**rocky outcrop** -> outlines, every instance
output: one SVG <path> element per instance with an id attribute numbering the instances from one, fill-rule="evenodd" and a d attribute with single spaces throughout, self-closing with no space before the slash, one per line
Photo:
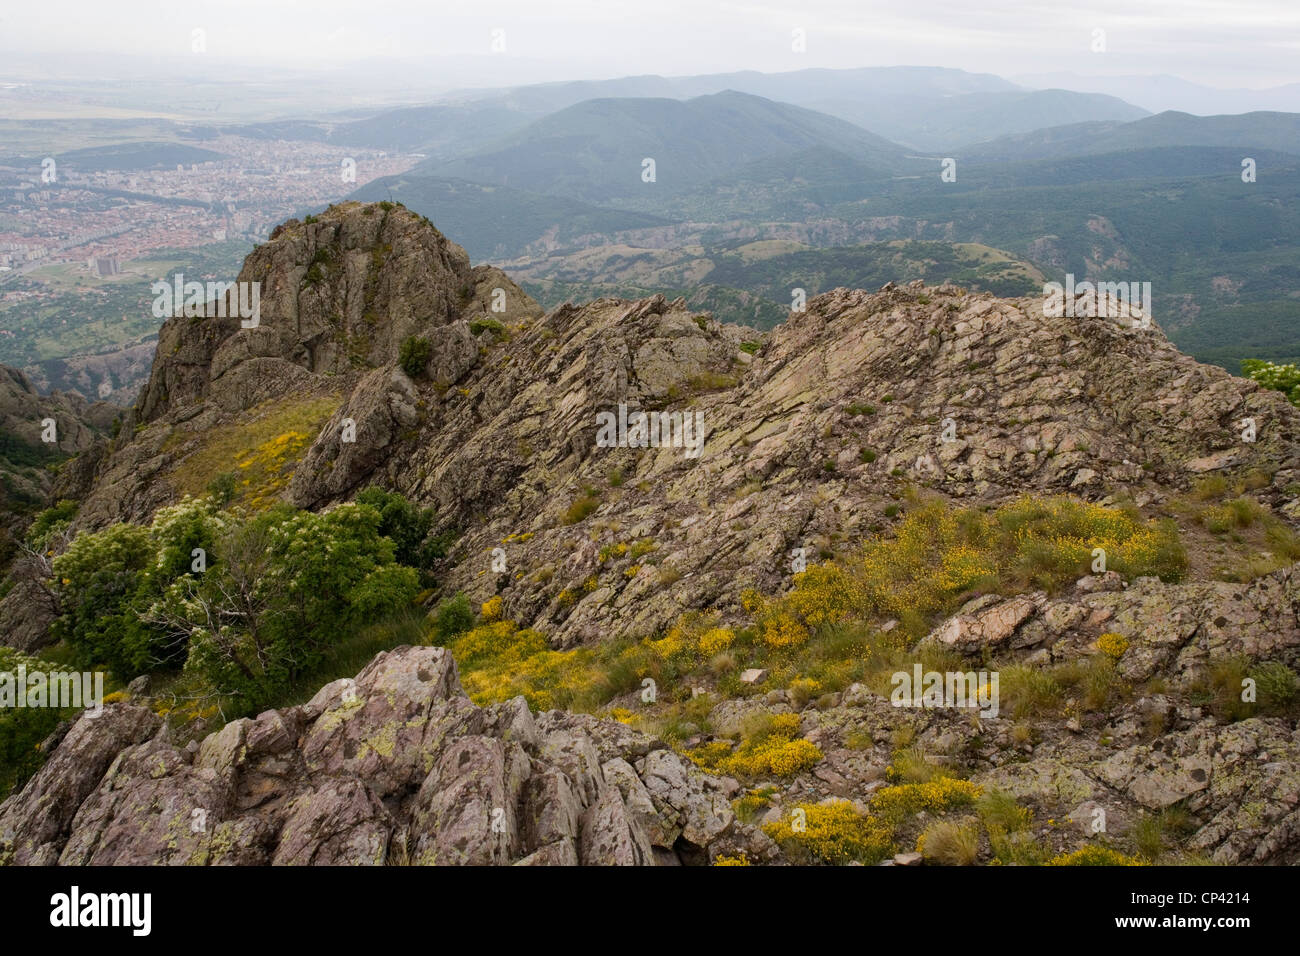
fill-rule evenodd
<path id="1" fill-rule="evenodd" d="M 152 422 L 169 411 L 207 398 L 242 408 L 297 384 L 276 379 L 299 369 L 316 374 L 345 374 L 358 365 L 373 367 L 394 360 L 402 340 L 457 317 L 474 293 L 474 278 L 465 251 L 415 215 L 399 207 L 351 203 L 305 221 L 292 220 L 276 228 L 268 241 L 248 256 L 236 281 L 259 284 L 260 312 L 257 328 L 243 328 L 228 297 L 225 317 L 168 318 L 161 331 L 153 374 L 138 403 L 140 422 Z"/>
<path id="2" fill-rule="evenodd" d="M 17 534 L 29 513 L 49 503 L 54 483 L 52 472 L 43 465 L 85 453 L 107 431 L 120 410 L 103 403 L 89 403 L 78 394 L 57 392 L 41 395 L 23 371 L 0 365 L 0 529 Z"/>
<path id="3" fill-rule="evenodd" d="M 127 748 L 144 743 L 160 728 L 161 720 L 143 708 L 119 704 L 107 706 L 98 718 L 83 716 L 73 725 L 38 773 L 23 790 L 0 804 L 0 837 L 5 840 L 4 857 L 11 862 L 47 865 L 56 862 L 73 829 L 74 820 L 84 802 L 93 795 L 119 754 Z"/>
<path id="4" fill-rule="evenodd" d="M 521 318 L 541 312 L 517 286 L 491 267 L 471 268 L 464 250 L 444 237 L 426 220 L 396 205 L 345 203 L 314 217 L 284 223 L 246 259 L 236 282 L 260 290 L 257 326 L 245 327 L 236 309 L 239 286 L 206 306 L 204 316 L 174 316 L 163 323 L 150 379 L 124 422 L 121 439 L 103 452 L 77 520 L 79 527 L 99 527 L 117 520 L 146 520 L 158 507 L 180 497 L 176 476 L 214 428 L 241 423 L 289 396 L 298 401 L 329 396 L 341 401 L 354 392 L 353 407 L 384 399 L 370 394 L 376 382 L 391 382 L 404 340 L 422 337 L 432 342 L 431 375 L 454 369 L 458 378 L 478 357 L 478 345 L 463 318 L 492 310 L 494 290 L 503 289 L 506 315 Z M 358 434 L 368 446 L 353 469 L 347 463 L 325 483 L 336 495 L 352 488 L 353 483 L 380 466 L 412 423 L 391 429 L 386 418 L 366 418 Z M 328 429 L 321 436 L 338 444 L 339 431 Z"/>
<path id="5" fill-rule="evenodd" d="M 154 714 L 136 704 L 110 703 L 99 718 L 80 717 L 27 787 L 0 805 L 0 832 L 4 858 L 14 863 L 109 864 L 579 864 L 636 865 L 706 863 L 718 854 L 744 852 L 754 861 L 771 861 L 778 851 L 764 834 L 736 820 L 727 799 L 739 789 L 734 781 L 706 776 L 657 740 L 616 723 L 557 711 L 532 715 L 521 698 L 480 709 L 462 693 L 452 656 L 442 648 L 404 647 L 378 655 L 357 677 L 325 685 L 307 704 L 235 721 L 198 743 L 179 749 Z"/>
<path id="6" fill-rule="evenodd" d="M 438 385 L 415 384 L 424 406 L 415 425 L 404 431 L 388 397 L 367 395 L 363 412 L 376 411 L 373 437 L 358 440 L 369 475 L 334 437 L 337 421 L 323 432 L 292 481 L 290 497 L 298 506 L 322 507 L 367 483 L 382 484 L 439 509 L 441 528 L 464 532 L 446 588 L 466 591 L 476 603 L 500 593 L 507 616 L 545 632 L 561 648 L 616 633 L 650 633 L 690 608 L 714 607 L 730 614 L 747 586 L 769 593 L 787 586 L 789 549 L 830 550 L 886 526 L 906 487 L 920 485 L 954 501 L 998 502 L 1026 493 L 1069 493 L 1102 502 L 1124 497 L 1154 508 L 1198 478 L 1206 458 L 1237 475 L 1253 469 L 1272 477 L 1258 495 L 1283 516 L 1296 506 L 1288 489 L 1300 475 L 1300 413 L 1280 395 L 1181 355 L 1158 329 L 1125 328 L 1106 318 L 1049 318 L 1040 302 L 917 285 L 874 293 L 841 289 L 814 299 L 769 336 L 723 325 L 662 297 L 561 307 L 502 338 L 481 333 L 479 353 L 451 364 Z M 699 414 L 707 437 L 698 459 L 678 447 L 607 448 L 597 445 L 597 414 L 627 410 Z M 601 548 L 641 540 L 654 544 L 645 562 L 599 560 Z M 1255 418 L 1257 441 L 1242 442 L 1238 422 Z M 508 572 L 491 571 L 491 554 L 505 550 Z M 575 502 L 585 499 L 579 522 L 571 524 Z"/>

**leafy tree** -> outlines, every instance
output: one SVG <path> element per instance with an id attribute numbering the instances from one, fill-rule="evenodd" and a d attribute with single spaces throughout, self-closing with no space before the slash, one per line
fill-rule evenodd
<path id="1" fill-rule="evenodd" d="M 132 605 L 156 553 L 148 528 L 119 523 L 97 533 L 82 532 L 53 563 L 54 589 L 63 611 L 54 625 L 54 633 L 66 641 L 83 667 L 105 664 L 123 680 L 132 677 L 149 667 L 149 641 Z"/>
<path id="2" fill-rule="evenodd" d="M 188 656 L 185 667 L 220 693 L 238 694 L 251 703 L 268 701 L 295 679 L 320 666 L 326 652 L 366 622 L 409 604 L 419 587 L 415 570 L 395 563 L 393 542 L 380 533 L 380 513 L 370 505 L 346 504 L 322 515 L 280 507 L 226 527 L 214 543 L 216 562 L 201 579 L 179 577 L 147 612 L 147 618 L 173 633 L 188 635 Z"/>
<path id="3" fill-rule="evenodd" d="M 77 505 L 75 501 L 64 499 L 41 512 L 35 517 L 27 532 L 27 541 L 33 548 L 42 549 L 47 538 L 52 533 L 56 533 L 66 528 L 76 513 Z"/>
<path id="4" fill-rule="evenodd" d="M 1300 406 L 1300 367 L 1294 364 L 1278 364 L 1264 360 L 1254 359 L 1246 359 L 1241 362 L 1242 370 L 1245 376 L 1265 387 L 1283 392 L 1291 403 Z"/>
<path id="5" fill-rule="evenodd" d="M 374 508 L 380 515 L 379 533 L 394 541 L 396 560 L 402 564 L 421 569 L 427 568 L 435 557 L 430 550 L 423 547 L 434 517 L 433 510 L 420 508 L 400 494 L 378 487 L 370 487 L 362 491 L 356 498 L 356 503 Z"/>
<path id="6" fill-rule="evenodd" d="M 185 657 L 185 637 L 145 619 L 144 610 L 159 599 L 177 579 L 201 577 L 212 560 L 213 542 L 226 523 L 209 501 L 188 499 L 158 511 L 150 528 L 120 523 L 98 532 L 78 534 L 63 554 L 53 559 L 51 570 L 61 611 L 55 631 L 66 639 L 83 666 L 107 665 L 122 681 L 165 666 L 181 666 Z M 46 540 L 61 526 L 53 521 L 42 540 Z"/>

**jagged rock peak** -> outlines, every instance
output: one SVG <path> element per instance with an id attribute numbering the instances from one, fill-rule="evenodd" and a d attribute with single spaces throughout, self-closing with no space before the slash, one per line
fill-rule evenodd
<path id="1" fill-rule="evenodd" d="M 169 318 L 162 327 L 152 375 L 138 402 L 139 421 L 151 422 L 173 408 L 210 397 L 228 407 L 246 407 L 264 398 L 286 375 L 291 383 L 303 373 L 337 374 L 396 360 L 403 339 L 456 318 L 475 296 L 475 276 L 464 249 L 446 239 L 428 220 L 398 205 L 349 202 L 331 207 L 319 216 L 285 222 L 247 257 L 236 281 L 245 288 L 228 293 L 225 308 L 208 307 L 204 316 Z M 258 314 L 255 328 L 235 312 L 233 295 L 252 302 L 251 284 L 256 284 Z"/>

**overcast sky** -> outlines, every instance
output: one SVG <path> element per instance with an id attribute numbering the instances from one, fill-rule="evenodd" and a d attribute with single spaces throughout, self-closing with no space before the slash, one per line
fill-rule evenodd
<path id="1" fill-rule="evenodd" d="M 670 75 L 752 69 L 771 72 L 811 67 L 942 65 L 1006 76 L 1054 71 L 1090 74 L 1170 73 L 1208 85 L 1260 87 L 1300 81 L 1300 0 L 1061 0 L 823 0 L 768 2 L 704 0 L 375 0 L 13 0 L 0 7 L 0 50 L 21 53 L 27 62 L 46 54 L 92 53 L 127 54 L 154 63 L 189 53 L 194 28 L 206 31 L 207 67 L 248 59 L 269 66 L 333 66 L 374 57 L 419 58 L 456 74 L 464 65 L 447 57 L 482 57 L 463 76 L 475 84 L 499 75 L 502 82 L 655 73 Z M 491 57 L 493 30 L 504 30 L 505 53 Z M 792 51 L 792 30 L 806 32 L 806 53 Z M 1095 30 L 1105 30 L 1105 53 L 1092 52 Z"/>

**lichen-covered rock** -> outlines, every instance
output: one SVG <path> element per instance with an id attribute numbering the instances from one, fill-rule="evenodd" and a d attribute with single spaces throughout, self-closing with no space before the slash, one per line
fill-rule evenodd
<path id="1" fill-rule="evenodd" d="M 150 738 L 159 728 L 161 721 L 149 711 L 134 705 L 117 703 L 105 706 L 99 717 L 82 716 L 71 728 L 45 763 L 21 791 L 10 796 L 0 807 L 0 837 L 6 852 L 16 863 L 52 863 L 68 841 L 74 818 L 86 800 L 99 786 L 110 765 L 126 749 Z"/>
<path id="2" fill-rule="evenodd" d="M 230 723 L 194 748 L 177 749 L 158 733 L 159 718 L 135 704 L 112 704 L 97 718 L 81 716 L 27 787 L 0 806 L 3 858 L 16 863 L 110 864 L 263 864 L 374 865 L 389 862 L 447 865 L 496 864 L 613 865 L 706 862 L 715 843 L 752 846 L 758 855 L 771 841 L 734 819 L 719 782 L 700 773 L 657 741 L 614 722 L 556 712 L 531 715 L 521 698 L 481 710 L 463 695 L 451 655 L 442 648 L 404 647 L 378 655 L 356 678 L 329 683 L 309 703 Z"/>
<path id="3" fill-rule="evenodd" d="M 929 635 L 924 640 L 967 653 L 998 649 L 1009 641 L 1020 626 L 1034 614 L 1042 602 L 1042 595 L 1022 596 L 1003 601 L 992 595 L 976 600 Z"/>

